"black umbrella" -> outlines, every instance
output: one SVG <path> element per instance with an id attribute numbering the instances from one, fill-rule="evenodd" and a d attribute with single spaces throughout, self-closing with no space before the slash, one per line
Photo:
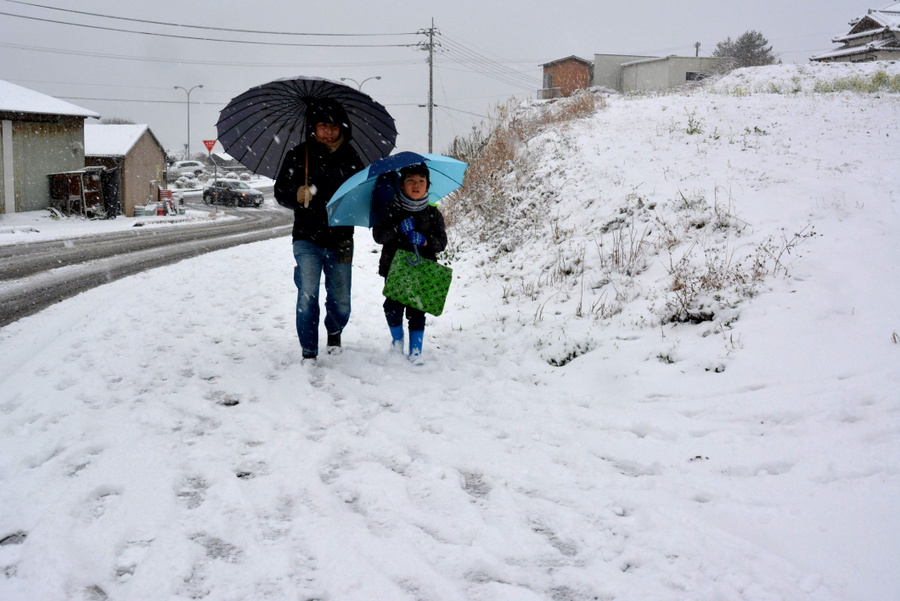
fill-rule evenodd
<path id="1" fill-rule="evenodd" d="M 390 154 L 395 145 L 397 133 L 394 120 L 383 106 L 361 91 L 343 84 L 322 78 L 298 76 L 273 81 L 253 88 L 234 98 L 221 112 L 217 127 L 218 139 L 227 153 L 256 174 L 276 179 L 284 157 L 287 152 L 306 139 L 306 121 L 307 107 L 323 101 L 340 103 L 347 114 L 351 128 L 351 145 L 357 152 L 365 165 Z"/>

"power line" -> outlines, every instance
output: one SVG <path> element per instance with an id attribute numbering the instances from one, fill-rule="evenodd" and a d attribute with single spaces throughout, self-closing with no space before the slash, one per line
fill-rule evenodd
<path id="1" fill-rule="evenodd" d="M 530 81 L 523 79 L 514 79 L 502 72 L 478 61 L 470 58 L 463 54 L 457 53 L 454 49 L 444 54 L 451 60 L 467 68 L 467 70 L 477 72 L 513 87 L 530 90 L 535 89 L 537 85 L 536 80 Z"/>
<path id="2" fill-rule="evenodd" d="M 194 60 L 185 58 L 171 59 L 98 53 L 31 46 L 4 43 L 0 42 L 0 47 L 58 54 L 138 61 L 177 64 L 191 64 L 213 66 L 246 67 L 304 68 L 319 67 L 383 66 L 395 66 L 417 64 L 421 64 L 421 59 L 413 59 L 393 61 L 359 62 L 333 63 L 248 63 Z"/>
<path id="3" fill-rule="evenodd" d="M 164 26 L 203 30 L 242 33 L 295 36 L 344 37 L 363 37 L 396 36 L 416 35 L 416 32 L 394 33 L 357 34 L 339 33 L 312 33 L 290 32 L 236 29 L 175 23 L 171 23 L 95 13 L 49 6 L 17 0 L 3 0 L 10 3 L 34 7 L 95 17 Z"/>
<path id="4" fill-rule="evenodd" d="M 81 97 L 83 96 L 52 96 L 55 98 L 63 100 L 77 100 L 100 101 L 119 102 L 142 103 L 169 104 L 177 104 L 184 105 L 184 100 L 145 100 L 133 99 L 111 98 Z M 216 102 L 192 101 L 191 105 L 205 105 L 224 106 L 228 102 Z"/>
<path id="5" fill-rule="evenodd" d="M 184 100 L 154 100 L 136 99 L 85 97 L 83 96 L 55 96 L 54 94 L 53 98 L 64 100 L 81 100 L 107 102 L 145 103 L 162 104 L 177 104 L 184 105 Z M 192 100 L 191 105 L 225 106 L 229 101 L 222 102 L 196 101 Z M 383 105 L 387 107 L 396 106 L 421 106 L 422 103 L 412 102 L 410 103 L 386 103 Z"/>
<path id="6" fill-rule="evenodd" d="M 514 77 L 527 77 L 517 70 L 507 67 L 505 63 L 512 62 L 527 62 L 525 61 L 515 61 L 505 60 L 501 61 L 490 58 L 481 53 L 476 51 L 477 46 L 465 43 L 461 40 L 445 35 L 444 37 L 453 45 L 465 50 L 470 55 L 476 57 L 482 61 L 491 64 L 500 70 L 505 72 Z"/>
<path id="7" fill-rule="evenodd" d="M 464 73 L 480 72 L 471 67 L 467 67 L 465 63 L 460 63 L 460 61 L 448 58 L 448 61 L 441 61 L 442 67 L 443 70 Z M 523 82 L 528 84 L 525 89 L 532 90 L 539 80 L 536 76 L 534 80 Z M 515 85 L 507 81 L 503 83 L 510 83 L 510 85 Z M 460 65 L 462 68 L 455 66 Z M 453 64 L 454 66 L 447 66 Z"/>
<path id="8" fill-rule="evenodd" d="M 441 35 L 446 41 L 447 55 L 456 62 L 468 67 L 473 70 L 513 86 L 530 90 L 535 88 L 537 84 L 537 78 L 528 76 L 520 72 L 510 68 L 469 48 L 445 34 Z"/>
<path id="9" fill-rule="evenodd" d="M 441 105 L 436 104 L 433 106 L 447 110 L 454 111 L 471 115 L 478 117 L 484 118 L 488 118 L 488 116 L 463 110 Z"/>
<path id="10" fill-rule="evenodd" d="M 17 78 L 15 79 L 8 79 L 7 81 L 23 83 L 34 83 L 49 84 L 68 85 L 85 86 L 93 88 L 96 87 L 105 87 L 121 89 L 125 88 L 153 90 L 165 90 L 170 91 L 173 86 L 140 86 L 120 84 L 87 83 L 83 81 L 79 82 L 75 82 L 52 80 L 21 79 Z M 205 91 L 211 91 L 208 87 Z"/>
<path id="11" fill-rule="evenodd" d="M 0 11 L 0 15 L 16 18 L 99 30 L 142 35 L 148 36 L 220 43 L 291 47 L 371 48 L 386 47 L 413 47 L 419 45 L 414 43 L 406 44 L 318 44 L 240 40 L 201 37 L 162 33 L 147 32 L 143 31 L 117 28 L 95 25 L 82 24 L 30 16 L 19 15 Z"/>

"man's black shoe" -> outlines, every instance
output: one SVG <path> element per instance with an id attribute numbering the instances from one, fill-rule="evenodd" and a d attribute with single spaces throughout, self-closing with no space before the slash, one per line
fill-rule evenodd
<path id="1" fill-rule="evenodd" d="M 342 352 L 341 343 L 341 334 L 328 334 L 327 340 L 327 344 L 326 353 L 333 355 L 339 354 Z"/>

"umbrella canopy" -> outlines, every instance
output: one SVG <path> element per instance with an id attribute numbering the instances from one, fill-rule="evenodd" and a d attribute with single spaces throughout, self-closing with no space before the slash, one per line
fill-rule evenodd
<path id="1" fill-rule="evenodd" d="M 338 102 L 347 114 L 350 128 L 350 143 L 366 165 L 389 154 L 395 145 L 397 133 L 394 120 L 383 106 L 361 91 L 334 81 L 312 77 L 292 77 L 273 81 L 253 88 L 234 98 L 221 112 L 217 127 L 218 140 L 227 153 L 255 173 L 276 179 L 285 154 L 307 138 L 307 108 L 323 102 Z"/>
<path id="2" fill-rule="evenodd" d="M 372 228 L 371 213 L 373 194 L 378 176 L 408 166 L 424 162 L 430 171 L 429 202 L 433 204 L 462 186 L 467 163 L 442 155 L 407 152 L 399 153 L 373 162 L 368 167 L 348 178 L 334 194 L 326 207 L 330 225 L 355 225 Z"/>

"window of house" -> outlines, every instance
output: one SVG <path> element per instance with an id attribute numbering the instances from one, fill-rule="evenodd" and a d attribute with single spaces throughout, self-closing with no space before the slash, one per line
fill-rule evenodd
<path id="1" fill-rule="evenodd" d="M 699 81 L 706 78 L 708 76 L 704 73 L 698 72 L 686 72 L 686 81 Z"/>
<path id="2" fill-rule="evenodd" d="M 548 71 L 543 74 L 543 88 L 548 89 L 553 87 L 553 75 L 552 71 Z"/>

